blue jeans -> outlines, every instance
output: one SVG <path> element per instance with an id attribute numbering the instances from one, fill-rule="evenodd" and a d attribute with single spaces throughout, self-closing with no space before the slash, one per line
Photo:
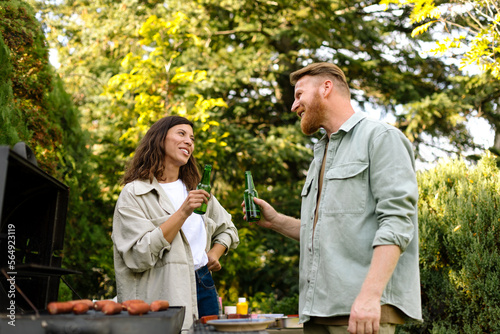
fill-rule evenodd
<path id="1" fill-rule="evenodd" d="M 206 265 L 195 271 L 197 287 L 197 294 L 198 310 L 199 318 L 208 315 L 219 315 L 219 308 L 218 297 L 214 281 L 211 274 Z"/>

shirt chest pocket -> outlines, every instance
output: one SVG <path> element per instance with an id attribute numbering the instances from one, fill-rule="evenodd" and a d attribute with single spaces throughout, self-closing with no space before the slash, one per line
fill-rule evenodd
<path id="1" fill-rule="evenodd" d="M 301 193 L 302 200 L 301 209 L 301 223 L 307 223 L 309 220 L 309 216 L 313 214 L 315 210 L 315 205 L 316 201 L 315 199 L 317 192 L 312 190 L 311 188 L 315 188 L 313 184 L 315 179 L 312 173 L 309 173 Z M 317 185 L 317 180 L 316 183 Z"/>
<path id="2" fill-rule="evenodd" d="M 368 185 L 368 163 L 358 162 L 353 163 L 348 163 L 331 167 L 325 174 L 324 186 L 321 207 L 325 215 L 341 213 L 354 214 L 364 213 L 367 199 Z"/>

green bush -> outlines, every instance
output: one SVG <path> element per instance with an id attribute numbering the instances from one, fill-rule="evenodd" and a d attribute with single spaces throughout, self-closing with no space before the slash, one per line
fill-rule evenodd
<path id="1" fill-rule="evenodd" d="M 19 141 L 25 141 L 35 153 L 40 168 L 70 187 L 70 192 L 63 253 L 59 254 L 63 259 L 62 267 L 81 271 L 83 275 L 66 275 L 65 279 L 78 295 L 85 298 L 112 297 L 116 294 L 114 290 L 114 280 L 112 243 L 110 238 L 111 228 L 112 206 L 105 204 L 103 199 L 104 187 L 100 184 L 91 152 L 89 134 L 81 128 L 80 113 L 74 104 L 71 97 L 64 89 L 63 81 L 55 73 L 48 59 L 48 48 L 40 22 L 36 19 L 34 9 L 24 0 L 0 1 L 0 145 L 13 145 Z M 64 284 L 60 284 L 60 300 L 78 298 Z"/>
<path id="2" fill-rule="evenodd" d="M 408 325 L 399 329 L 398 333 L 500 333 L 500 210 L 500 177 L 495 157 L 488 153 L 475 166 L 468 166 L 464 160 L 452 160 L 442 162 L 435 168 L 418 175 L 420 193 L 419 206 L 420 248 L 420 259 L 424 324 L 420 325 Z"/>
<path id="3" fill-rule="evenodd" d="M 276 314 L 293 315 L 298 314 L 298 305 L 299 297 L 298 293 L 291 294 L 290 296 L 283 297 L 279 299 L 276 294 L 267 294 L 260 292 L 250 298 L 249 302 L 250 306 L 250 310 L 252 313 L 269 314 L 273 313 Z"/>
<path id="4" fill-rule="evenodd" d="M 19 111 L 14 106 L 13 101 L 14 97 L 12 89 L 12 83 L 11 79 L 13 70 L 12 64 L 10 60 L 10 49 L 4 44 L 3 36 L 0 29 L 0 113 L 0 144 L 7 144 L 12 145 L 20 141 L 20 137 L 27 137 L 27 130 L 25 124 L 24 126 Z"/>

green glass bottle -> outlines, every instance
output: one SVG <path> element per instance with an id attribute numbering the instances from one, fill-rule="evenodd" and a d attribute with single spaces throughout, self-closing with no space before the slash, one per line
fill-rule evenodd
<path id="1" fill-rule="evenodd" d="M 210 193 L 211 190 L 210 179 L 211 172 L 212 166 L 208 164 L 204 166 L 204 172 L 202 178 L 200 182 L 197 186 L 197 189 L 202 189 Z M 199 214 L 205 214 L 205 213 L 207 209 L 207 204 L 204 202 L 202 205 L 194 210 L 194 213 Z"/>
<path id="2" fill-rule="evenodd" d="M 260 213 L 260 209 L 258 205 L 254 202 L 253 198 L 256 197 L 258 198 L 258 194 L 254 186 L 252 175 L 250 171 L 245 171 L 245 180 L 246 188 L 244 192 L 244 198 L 246 214 L 246 218 L 247 222 L 254 222 L 259 221 L 261 217 Z"/>

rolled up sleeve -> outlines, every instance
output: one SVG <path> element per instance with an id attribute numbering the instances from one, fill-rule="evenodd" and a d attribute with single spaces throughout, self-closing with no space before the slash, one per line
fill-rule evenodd
<path id="1" fill-rule="evenodd" d="M 398 129 L 384 131 L 374 141 L 371 153 L 371 188 L 376 204 L 375 209 L 379 226 L 374 238 L 372 246 L 395 244 L 404 252 L 413 238 L 415 229 L 413 217 L 417 214 L 418 188 L 415 172 L 412 148 L 410 143 Z"/>
<path id="2" fill-rule="evenodd" d="M 238 232 L 232 220 L 232 216 L 222 207 L 216 198 L 212 196 L 207 209 L 207 235 L 210 240 L 206 245 L 211 247 L 214 243 L 218 243 L 226 247 L 226 255 L 230 248 L 231 249 L 235 249 L 239 244 Z"/>

